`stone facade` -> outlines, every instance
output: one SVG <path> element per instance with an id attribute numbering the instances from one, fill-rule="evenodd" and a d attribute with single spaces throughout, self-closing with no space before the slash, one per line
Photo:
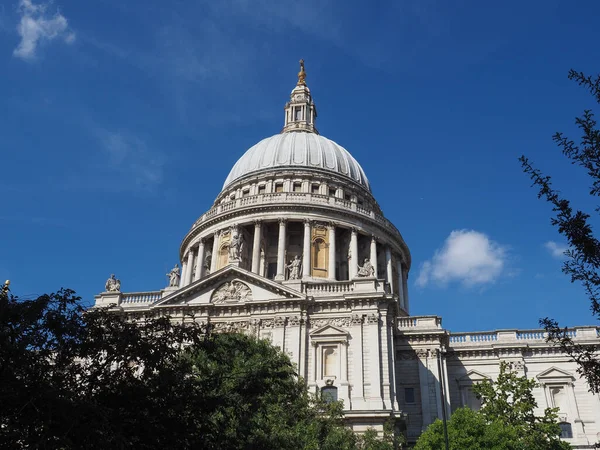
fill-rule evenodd
<path id="1" fill-rule="evenodd" d="M 572 362 L 545 341 L 542 331 L 507 330 L 485 333 L 453 334 L 442 328 L 440 317 L 410 317 L 407 281 L 411 263 L 410 252 L 397 228 L 383 216 L 361 167 L 344 148 L 317 134 L 315 107 L 302 65 L 298 83 L 285 106 L 285 120 L 282 132 L 255 145 L 236 163 L 211 209 L 198 218 L 184 238 L 179 251 L 181 271 L 177 265 L 168 275 L 167 287 L 158 291 L 123 293 L 113 274 L 104 292 L 96 296 L 96 306 L 111 306 L 132 318 L 150 314 L 171 316 L 174 320 L 210 323 L 217 332 L 239 331 L 269 340 L 288 354 L 313 392 L 322 391 L 343 401 L 348 422 L 357 432 L 372 427 L 380 430 L 389 418 L 394 418 L 412 442 L 445 408 L 448 414 L 462 405 L 478 408 L 470 387 L 476 382 L 497 376 L 499 361 L 506 360 L 528 376 L 536 377 L 541 386 L 536 392 L 540 407 L 559 406 L 567 440 L 584 449 L 600 438 L 600 397 L 590 394 Z M 597 327 L 583 327 L 572 330 L 575 340 L 586 345 L 600 345 Z"/>

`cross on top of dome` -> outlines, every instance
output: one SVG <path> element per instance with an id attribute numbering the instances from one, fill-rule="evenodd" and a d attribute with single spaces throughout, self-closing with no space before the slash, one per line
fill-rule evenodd
<path id="1" fill-rule="evenodd" d="M 300 61 L 300 71 L 298 74 L 298 81 L 296 86 L 292 91 L 290 97 L 290 101 L 285 104 L 285 119 L 282 133 L 293 132 L 306 132 L 318 134 L 315 124 L 317 115 L 317 111 L 311 96 L 310 90 L 306 84 L 306 74 L 303 58 Z"/>

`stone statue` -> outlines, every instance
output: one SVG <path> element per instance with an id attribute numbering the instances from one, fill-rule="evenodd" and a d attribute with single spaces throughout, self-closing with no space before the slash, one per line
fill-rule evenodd
<path id="1" fill-rule="evenodd" d="M 364 262 L 362 267 L 359 266 L 357 276 L 360 277 L 373 277 L 374 275 L 374 268 L 372 264 L 370 262 L 369 258 L 364 258 Z"/>
<path id="2" fill-rule="evenodd" d="M 114 274 L 111 274 L 110 278 L 106 281 L 105 287 L 105 291 L 108 292 L 120 292 L 120 289 L 121 285 L 120 280 L 116 279 Z"/>
<path id="3" fill-rule="evenodd" d="M 244 247 L 244 242 L 243 233 L 238 231 L 233 231 L 231 240 L 229 246 L 229 261 L 231 262 L 242 261 L 242 254 Z"/>
<path id="4" fill-rule="evenodd" d="M 167 274 L 166 275 L 169 279 L 169 287 L 178 287 L 180 283 L 180 269 L 177 263 L 172 270 Z"/>
<path id="5" fill-rule="evenodd" d="M 300 278 L 301 265 L 301 261 L 297 254 L 291 262 L 290 260 L 290 264 L 287 266 L 290 271 L 289 278 L 291 280 L 296 280 Z"/>
<path id="6" fill-rule="evenodd" d="M 210 273 L 212 258 L 212 253 L 209 249 L 206 253 L 204 260 L 204 263 L 205 273 L 208 274 Z"/>

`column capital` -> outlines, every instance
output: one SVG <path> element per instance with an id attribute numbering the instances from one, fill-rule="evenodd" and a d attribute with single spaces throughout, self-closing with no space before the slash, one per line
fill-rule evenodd
<path id="1" fill-rule="evenodd" d="M 200 237 L 202 238 L 198 239 L 197 243 L 200 245 L 204 245 L 206 242 L 206 238 L 204 237 Z"/>
<path id="2" fill-rule="evenodd" d="M 378 236 L 374 235 L 376 234 L 371 234 L 371 240 L 377 242 L 379 240 Z"/>
<path id="3" fill-rule="evenodd" d="M 359 230 L 357 229 L 359 228 L 353 227 L 351 228 L 351 232 L 353 235 L 357 235 Z"/>
<path id="4" fill-rule="evenodd" d="M 216 238 L 220 236 L 221 230 L 215 230 L 213 233 L 214 237 Z"/>
<path id="5" fill-rule="evenodd" d="M 260 227 L 262 224 L 262 219 L 255 219 L 253 222 L 255 226 L 256 227 Z"/>
<path id="6" fill-rule="evenodd" d="M 335 229 L 337 227 L 337 223 L 332 221 L 330 222 L 328 222 L 327 225 L 328 229 Z"/>
<path id="7" fill-rule="evenodd" d="M 280 226 L 284 226 L 286 224 L 287 220 L 286 218 L 279 218 L 278 221 Z"/>
<path id="8" fill-rule="evenodd" d="M 304 224 L 305 227 L 309 227 L 311 226 L 313 221 L 310 219 L 306 218 L 303 220 Z"/>

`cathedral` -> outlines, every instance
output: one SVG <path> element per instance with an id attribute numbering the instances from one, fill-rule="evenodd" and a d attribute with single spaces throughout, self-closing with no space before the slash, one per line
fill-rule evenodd
<path id="1" fill-rule="evenodd" d="M 546 341 L 543 330 L 503 330 L 457 334 L 445 329 L 439 316 L 411 316 L 407 279 L 412 264 L 409 249 L 398 229 L 384 215 L 372 193 L 370 183 L 361 166 L 346 149 L 320 134 L 317 128 L 317 111 L 301 60 L 297 83 L 285 105 L 285 121 L 280 133 L 264 139 L 248 149 L 234 165 L 213 205 L 192 224 L 179 249 L 180 262 L 167 275 L 169 285 L 159 291 L 121 292 L 120 281 L 112 274 L 106 283 L 105 291 L 95 297 L 95 306 L 110 306 L 131 318 L 152 314 L 169 315 L 175 320 L 210 323 L 215 331 L 238 331 L 269 340 L 291 358 L 310 390 L 343 402 L 346 423 L 359 433 L 371 427 L 379 430 L 391 418 L 405 434 L 410 445 L 430 423 L 462 406 L 478 409 L 479 403 L 472 391 L 473 384 L 497 377 L 500 361 L 506 361 L 521 374 L 539 382 L 534 394 L 541 412 L 546 407 L 558 407 L 563 438 L 577 449 L 592 448 L 600 438 L 600 396 L 589 393 L 586 381 L 578 376 L 575 363 Z M 577 344 L 600 347 L 600 327 L 576 327 L 569 331 Z"/>

